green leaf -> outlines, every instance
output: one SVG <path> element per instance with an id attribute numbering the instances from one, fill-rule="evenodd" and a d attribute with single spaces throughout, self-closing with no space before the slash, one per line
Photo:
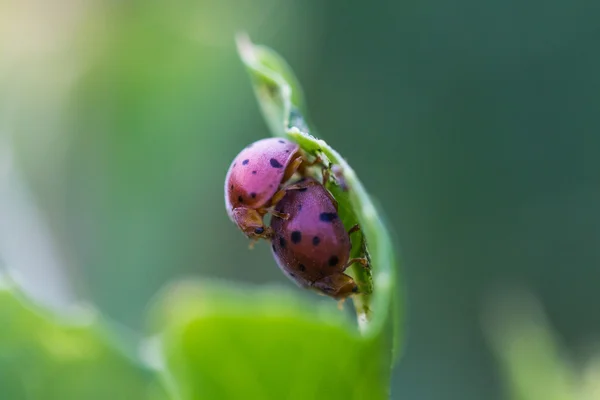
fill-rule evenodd
<path id="1" fill-rule="evenodd" d="M 354 322 L 336 307 L 336 303 L 328 298 L 317 300 L 313 293 L 269 287 L 251 288 L 210 281 L 173 286 L 160 296 L 155 307 L 154 324 L 166 365 L 165 375 L 175 396 L 182 399 L 307 399 L 311 398 L 342 399 L 388 399 L 391 367 L 400 342 L 401 304 L 397 296 L 398 288 L 396 259 L 389 233 L 379 212 L 353 170 L 337 152 L 323 141 L 311 136 L 306 122 L 301 91 L 292 71 L 282 58 L 268 48 L 253 45 L 243 35 L 238 42 L 241 57 L 249 72 L 262 111 L 273 134 L 293 139 L 307 152 L 335 165 L 335 178 L 327 186 L 339 202 L 339 214 L 347 228 L 360 222 L 362 235 L 352 235 L 355 255 L 366 250 L 371 262 L 371 271 L 355 265 L 350 272 L 364 292 L 353 297 L 358 323 Z"/>
<path id="2" fill-rule="evenodd" d="M 325 162 L 336 166 L 336 179 L 327 185 L 339 204 L 339 213 L 348 228 L 359 222 L 366 245 L 366 249 L 371 261 L 371 270 L 367 271 L 355 264 L 349 272 L 366 292 L 354 297 L 354 302 L 360 327 L 365 335 L 381 335 L 390 321 L 397 331 L 392 334 L 396 340 L 395 353 L 399 348 L 400 326 L 403 319 L 400 301 L 398 297 L 400 284 L 397 274 L 397 260 L 390 235 L 382 217 L 382 213 L 375 205 L 354 171 L 341 155 L 324 141 L 313 136 L 304 117 L 301 90 L 297 81 L 288 65 L 272 50 L 252 44 L 247 36 L 241 35 L 237 38 L 239 53 L 250 75 L 256 95 L 268 125 L 275 136 L 284 136 L 299 143 L 304 151 L 322 158 Z M 361 239 L 359 235 L 353 239 L 353 247 L 356 252 L 361 252 Z"/>
<path id="3" fill-rule="evenodd" d="M 300 116 L 304 110 L 303 103 L 303 94 L 298 81 L 291 69 L 284 59 L 271 49 L 264 46 L 253 46 L 245 35 L 239 35 L 238 40 L 238 50 L 242 60 L 251 72 L 250 75 L 257 98 L 268 126 L 275 135 L 283 135 L 290 121 L 290 115 L 297 111 Z"/>
<path id="4" fill-rule="evenodd" d="M 376 337 L 366 338 L 360 335 L 347 318 L 328 301 L 311 303 L 291 291 L 273 287 L 252 288 L 210 281 L 171 286 L 162 297 L 155 311 L 155 325 L 159 330 L 170 380 L 175 381 L 175 396 L 184 399 L 299 399 L 384 399 L 388 397 L 389 375 L 389 360 L 385 361 L 378 355 L 386 353 L 386 345 Z"/>
<path id="5" fill-rule="evenodd" d="M 30 302 L 13 286 L 2 280 L 0 286 L 0 390 L 2 399 L 45 400 L 53 399 L 64 400 L 148 399 L 153 400 L 166 399 L 165 394 L 152 373 L 115 348 L 110 334 L 100 327 L 101 323 L 92 312 L 82 318 L 67 318 L 54 316 Z"/>

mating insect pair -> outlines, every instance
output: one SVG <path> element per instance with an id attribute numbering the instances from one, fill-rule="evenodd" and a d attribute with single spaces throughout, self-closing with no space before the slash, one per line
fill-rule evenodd
<path id="1" fill-rule="evenodd" d="M 356 282 L 344 272 L 353 262 L 368 266 L 366 258 L 350 258 L 351 244 L 349 234 L 360 229 L 356 226 L 347 232 L 337 213 L 338 203 L 324 186 L 330 170 L 323 168 L 323 184 L 309 176 L 309 169 L 321 162 L 318 158 L 311 163 L 297 144 L 284 139 L 270 138 L 257 141 L 241 151 L 231 164 L 225 180 L 225 202 L 229 218 L 251 239 L 265 239 L 271 241 L 274 258 L 283 272 L 301 287 L 313 289 L 321 293 L 337 299 L 342 299 L 360 291 Z M 264 217 L 267 213 L 272 215 L 270 227 L 264 225 Z M 295 182 L 288 182 L 297 174 L 303 178 Z"/>

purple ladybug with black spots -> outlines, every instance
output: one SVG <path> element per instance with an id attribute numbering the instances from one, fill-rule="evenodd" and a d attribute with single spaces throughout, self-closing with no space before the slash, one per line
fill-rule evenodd
<path id="1" fill-rule="evenodd" d="M 279 266 L 285 274 L 302 287 L 311 288 L 325 295 L 341 300 L 360 291 L 354 279 L 343 272 L 355 262 L 367 267 L 368 263 L 365 258 L 350 259 L 351 243 L 349 234 L 358 230 L 358 225 L 347 232 L 337 213 L 337 202 L 323 185 L 312 178 L 303 180 L 287 190 L 283 198 L 276 204 L 275 209 L 278 213 L 286 214 L 287 218 L 274 218 L 271 223 L 272 235 L 272 252 Z"/>
<path id="2" fill-rule="evenodd" d="M 285 217 L 274 209 L 274 205 L 285 195 L 284 185 L 296 172 L 305 173 L 305 168 L 315 164 L 318 160 L 309 163 L 305 155 L 297 144 L 281 138 L 266 138 L 253 143 L 241 151 L 233 161 L 228 171 L 225 181 L 225 200 L 227 212 L 231 220 L 236 223 L 246 236 L 255 239 L 259 238 L 270 239 L 272 230 L 264 225 L 263 218 L 269 212 L 278 217 Z"/>

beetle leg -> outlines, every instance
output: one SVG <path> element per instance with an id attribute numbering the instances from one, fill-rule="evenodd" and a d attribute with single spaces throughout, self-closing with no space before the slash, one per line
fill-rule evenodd
<path id="1" fill-rule="evenodd" d="M 329 180 L 330 174 L 330 169 L 324 166 L 322 169 L 322 184 L 324 187 Z"/>
<path id="2" fill-rule="evenodd" d="M 282 200 L 286 193 L 287 189 L 287 187 L 276 192 L 273 196 L 271 202 L 271 206 L 267 208 L 264 208 L 265 212 L 269 212 L 270 213 L 274 216 L 286 220 L 289 218 L 289 214 L 280 212 L 275 209 L 275 206 Z"/>
<path id="3" fill-rule="evenodd" d="M 338 203 L 337 201 L 330 192 L 330 191 L 326 189 L 325 192 L 326 194 L 329 198 L 333 204 L 337 212 L 338 208 Z"/>
<path id="4" fill-rule="evenodd" d="M 285 186 L 273 195 L 271 201 L 271 207 L 274 207 L 278 202 L 282 200 L 288 190 L 297 190 L 304 189 L 309 186 L 317 184 L 317 182 L 313 181 L 307 181 L 301 180 L 301 181 Z"/>
<path id="5" fill-rule="evenodd" d="M 260 209 L 266 213 L 270 213 L 274 216 L 286 220 L 290 217 L 288 213 L 283 213 L 276 210 L 275 209 L 276 204 L 283 199 L 288 189 L 286 188 L 280 190 L 275 193 L 272 198 L 271 202 L 271 206 L 267 208 Z"/>
<path id="6" fill-rule="evenodd" d="M 359 224 L 355 224 L 348 232 L 348 235 L 352 235 L 350 234 L 361 231 L 360 225 Z"/>
<path id="7" fill-rule="evenodd" d="M 370 269 L 368 259 L 364 257 L 360 257 L 362 258 L 353 258 L 349 260 L 348 261 L 345 266 L 344 269 L 348 268 L 350 266 L 355 263 L 356 263 L 360 264 L 363 268 L 368 269 Z"/>
<path id="8" fill-rule="evenodd" d="M 303 156 L 299 155 L 290 163 L 286 169 L 282 182 L 286 182 L 287 181 L 299 170 L 301 165 L 306 161 L 303 157 Z"/>
<path id="9" fill-rule="evenodd" d="M 271 205 L 274 206 L 284 197 L 286 193 L 286 189 L 281 189 L 274 194 L 271 200 Z"/>
<path id="10" fill-rule="evenodd" d="M 289 219 L 290 215 L 291 214 L 286 213 L 282 213 L 277 211 L 273 209 L 270 209 L 269 212 L 274 216 L 285 220 Z"/>
<path id="11" fill-rule="evenodd" d="M 309 181 L 301 181 L 291 185 L 287 186 L 283 189 L 282 188 L 283 191 L 296 190 L 306 189 L 309 186 L 317 185 L 319 183 L 318 182 L 311 180 Z"/>

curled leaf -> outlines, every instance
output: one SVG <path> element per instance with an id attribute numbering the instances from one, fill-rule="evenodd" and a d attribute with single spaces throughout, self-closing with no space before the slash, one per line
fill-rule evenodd
<path id="1" fill-rule="evenodd" d="M 364 292 L 354 297 L 354 302 L 360 327 L 364 334 L 376 334 L 381 331 L 389 318 L 395 319 L 395 326 L 399 327 L 402 316 L 398 296 L 397 260 L 390 235 L 381 215 L 354 171 L 338 152 L 324 141 L 313 136 L 302 111 L 304 107 L 302 92 L 296 78 L 287 63 L 272 50 L 265 47 L 252 44 L 247 36 L 241 34 L 238 38 L 238 50 L 241 58 L 248 70 L 258 102 L 273 135 L 286 137 L 300 144 L 303 150 L 310 154 L 317 155 L 329 165 L 334 166 L 332 179 L 327 186 L 339 203 L 339 213 L 348 228 L 359 222 L 366 246 L 366 250 L 371 262 L 370 271 L 355 264 L 350 272 Z M 353 247 L 358 253 L 363 238 L 359 236 L 353 240 Z"/>

